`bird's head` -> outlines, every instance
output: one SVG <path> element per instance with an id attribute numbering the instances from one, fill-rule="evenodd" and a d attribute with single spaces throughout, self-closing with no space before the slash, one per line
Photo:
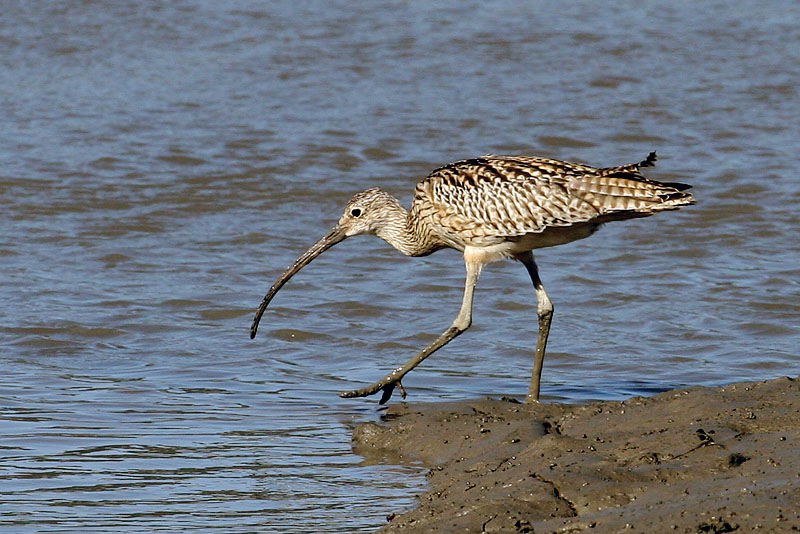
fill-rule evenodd
<path id="1" fill-rule="evenodd" d="M 398 213 L 404 213 L 402 206 L 395 198 L 388 193 L 376 187 L 368 189 L 353 196 L 347 205 L 342 216 L 338 222 L 337 227 L 342 229 L 346 237 L 362 234 L 376 234 L 381 229 L 389 224 Z"/>
<path id="2" fill-rule="evenodd" d="M 277 292 L 292 276 L 318 256 L 336 244 L 351 236 L 362 234 L 378 234 L 405 214 L 403 207 L 395 198 L 379 188 L 371 188 L 355 195 L 348 203 L 338 223 L 323 237 L 303 254 L 280 276 L 267 293 L 257 311 L 250 330 L 251 339 L 255 337 L 260 319 L 267 306 Z"/>

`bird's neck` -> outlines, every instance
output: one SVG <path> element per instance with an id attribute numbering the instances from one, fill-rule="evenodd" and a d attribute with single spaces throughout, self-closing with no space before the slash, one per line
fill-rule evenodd
<path id="1" fill-rule="evenodd" d="M 442 248 L 442 244 L 435 240 L 422 221 L 404 208 L 400 202 L 396 202 L 385 214 L 383 224 L 376 230 L 375 234 L 403 254 L 409 256 L 423 256 Z"/>

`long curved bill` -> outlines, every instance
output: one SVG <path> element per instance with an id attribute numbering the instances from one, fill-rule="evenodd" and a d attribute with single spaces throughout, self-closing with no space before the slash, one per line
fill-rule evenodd
<path id="1" fill-rule="evenodd" d="M 260 304 L 257 310 L 250 329 L 250 338 L 253 339 L 256 335 L 260 320 L 265 310 L 274 296 L 289 279 L 301 269 L 325 251 L 348 237 L 345 233 L 345 229 L 337 225 L 333 229 L 310 248 L 293 263 L 278 279 L 271 287 Z"/>

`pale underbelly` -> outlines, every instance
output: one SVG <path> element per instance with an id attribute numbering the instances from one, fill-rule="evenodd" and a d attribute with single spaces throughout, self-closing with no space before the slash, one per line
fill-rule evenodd
<path id="1" fill-rule="evenodd" d="M 551 227 L 540 233 L 532 233 L 519 236 L 510 237 L 501 242 L 487 243 L 475 242 L 453 248 L 463 251 L 467 261 L 475 261 L 481 263 L 486 263 L 512 257 L 517 254 L 535 249 L 560 245 L 585 238 L 591 235 L 599 228 L 600 224 L 596 223 L 584 223 L 565 227 Z"/>
<path id="2" fill-rule="evenodd" d="M 564 244 L 588 237 L 594 233 L 599 227 L 600 223 L 582 223 L 566 227 L 551 227 L 540 233 L 533 233 L 524 235 L 514 239 L 520 251 L 530 250 Z"/>

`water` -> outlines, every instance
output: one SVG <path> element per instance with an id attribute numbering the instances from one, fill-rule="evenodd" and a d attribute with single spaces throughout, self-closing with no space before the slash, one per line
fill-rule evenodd
<path id="1" fill-rule="evenodd" d="M 196 1 L 118 3 L 96 2 L 7 2 L 0 18 L 0 265 L 0 524 L 5 532 L 207 531 L 232 532 L 367 532 L 383 524 L 386 512 L 412 506 L 424 483 L 421 468 L 374 464 L 350 453 L 351 426 L 381 417 L 374 400 L 341 400 L 335 392 L 376 380 L 448 326 L 458 309 L 463 285 L 463 261 L 451 250 L 420 259 L 404 258 L 376 239 L 354 238 L 329 251 L 287 285 L 266 313 L 257 340 L 248 340 L 249 321 L 266 288 L 283 269 L 330 227 L 353 192 L 377 184 L 409 203 L 414 182 L 442 163 L 487 152 L 537 154 L 607 165 L 637 161 L 655 148 L 661 156 L 653 178 L 693 183 L 699 205 L 648 219 L 611 224 L 589 239 L 537 254 L 542 276 L 557 309 L 543 381 L 544 398 L 574 402 L 652 393 L 667 388 L 798 375 L 800 268 L 797 160 L 800 12 L 796 3 L 576 3 L 566 6 L 542 2 L 229 2 Z M 506 263 L 487 267 L 478 287 L 473 328 L 405 379 L 412 402 L 526 393 L 535 339 L 535 296 L 522 266 Z"/>

